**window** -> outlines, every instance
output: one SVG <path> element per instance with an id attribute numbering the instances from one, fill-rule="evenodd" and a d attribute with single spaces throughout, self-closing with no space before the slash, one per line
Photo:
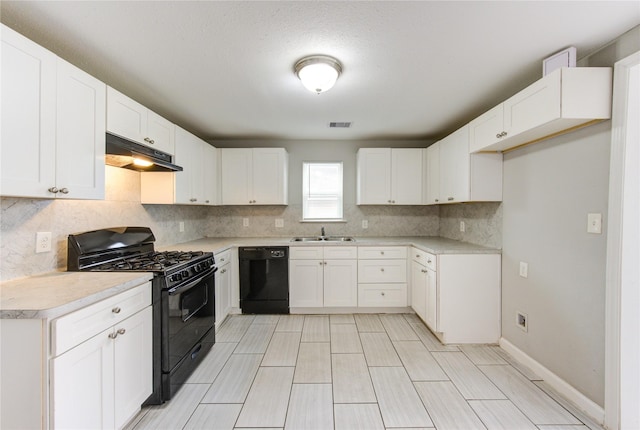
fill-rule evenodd
<path id="1" fill-rule="evenodd" d="M 303 220 L 341 220 L 343 217 L 343 167 L 341 162 L 303 162 Z"/>

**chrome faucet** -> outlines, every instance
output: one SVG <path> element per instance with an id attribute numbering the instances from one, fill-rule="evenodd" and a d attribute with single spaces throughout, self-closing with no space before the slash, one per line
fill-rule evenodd
<path id="1" fill-rule="evenodd" d="M 323 225 L 321 228 L 321 237 L 323 237 L 324 239 L 325 235 L 325 228 Z"/>

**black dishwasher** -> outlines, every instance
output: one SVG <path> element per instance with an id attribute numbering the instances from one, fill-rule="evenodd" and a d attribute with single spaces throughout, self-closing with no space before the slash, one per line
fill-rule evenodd
<path id="1" fill-rule="evenodd" d="M 240 294 L 240 306 L 243 314 L 289 314 L 289 292 L 288 247 L 239 247 Z"/>

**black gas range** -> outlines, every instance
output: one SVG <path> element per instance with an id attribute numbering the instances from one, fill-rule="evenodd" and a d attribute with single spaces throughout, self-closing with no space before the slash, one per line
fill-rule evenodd
<path id="1" fill-rule="evenodd" d="M 153 371 L 154 391 L 145 404 L 159 404 L 171 398 L 185 381 L 212 347 L 215 341 L 215 292 L 214 274 L 217 270 L 213 254 L 209 252 L 195 251 L 154 251 L 155 236 L 148 227 L 118 227 L 68 235 L 68 271 L 127 271 L 150 272 L 154 274 L 152 285 L 153 317 Z"/>

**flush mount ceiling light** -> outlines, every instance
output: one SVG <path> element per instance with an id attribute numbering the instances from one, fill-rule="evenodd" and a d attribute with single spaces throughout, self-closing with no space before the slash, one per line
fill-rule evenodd
<path id="1" fill-rule="evenodd" d="M 342 67 L 339 61 L 332 57 L 321 55 L 313 55 L 301 59 L 295 64 L 294 69 L 295 73 L 299 78 L 305 88 L 312 92 L 319 94 L 332 88 L 342 71 Z"/>

